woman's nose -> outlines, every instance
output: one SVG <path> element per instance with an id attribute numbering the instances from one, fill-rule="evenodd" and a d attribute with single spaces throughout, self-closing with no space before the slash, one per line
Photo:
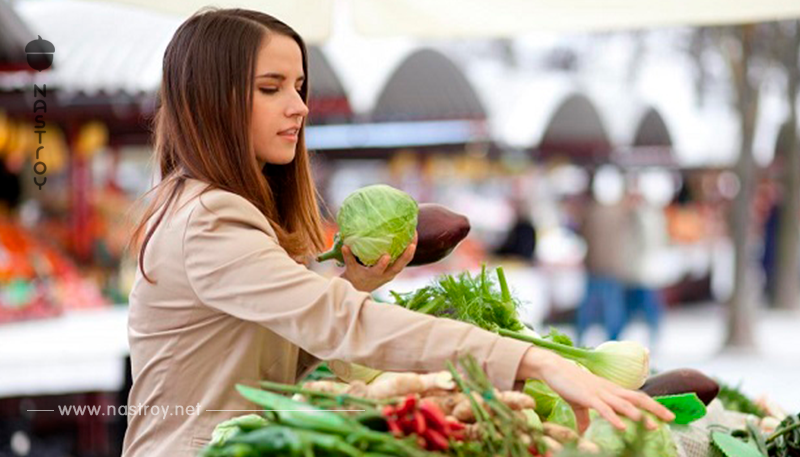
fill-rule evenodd
<path id="1" fill-rule="evenodd" d="M 300 96 L 299 94 L 295 97 L 294 97 L 288 109 L 287 114 L 289 116 L 296 116 L 307 117 L 309 110 L 307 106 Z"/>

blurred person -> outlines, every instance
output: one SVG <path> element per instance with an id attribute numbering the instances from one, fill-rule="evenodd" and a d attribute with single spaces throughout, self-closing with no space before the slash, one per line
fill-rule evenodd
<path id="1" fill-rule="evenodd" d="M 648 176 L 632 176 L 632 184 L 627 193 L 626 204 L 628 208 L 626 233 L 625 260 L 625 324 L 641 310 L 650 329 L 651 347 L 655 347 L 659 329 L 659 324 L 664 308 L 664 301 L 660 291 L 665 271 L 669 266 L 660 262 L 662 258 L 660 255 L 667 246 L 669 240 L 666 216 L 662 205 L 672 200 L 671 196 L 658 196 L 642 188 L 642 180 Z"/>
<path id="2" fill-rule="evenodd" d="M 761 180 L 756 190 L 756 194 L 753 203 L 753 218 L 757 223 L 758 238 L 763 242 L 759 261 L 763 275 L 763 290 L 767 305 L 774 306 L 776 296 L 777 268 L 779 242 L 779 234 L 780 220 L 784 210 L 782 188 L 767 174 Z"/>
<path id="3" fill-rule="evenodd" d="M 515 199 L 512 203 L 514 214 L 514 220 L 502 243 L 495 249 L 494 254 L 498 256 L 515 258 L 527 263 L 533 262 L 537 240 L 537 235 L 536 230 L 524 201 L 520 199 Z"/>
<path id="4" fill-rule="evenodd" d="M 201 415 L 129 415 L 123 457 L 193 457 L 209 441 L 214 425 L 254 407 L 233 388 L 237 384 L 257 385 L 262 379 L 295 384 L 321 360 L 337 359 L 393 371 L 435 371 L 464 354 L 473 354 L 498 389 L 511 389 L 517 381 L 541 378 L 572 405 L 582 430 L 588 425 L 590 408 L 623 429 L 619 413 L 640 420 L 642 407 L 669 421 L 674 415 L 642 393 L 624 389 L 583 370 L 551 352 L 450 319 L 438 318 L 374 302 L 369 293 L 394 278 L 414 256 L 415 240 L 394 264 L 385 255 L 375 267 L 362 267 L 345 246 L 345 272 L 339 277 L 325 278 L 303 265 L 326 246 L 304 139 L 309 83 L 307 52 L 303 40 L 292 28 L 267 14 L 241 9 L 209 9 L 193 15 L 179 27 L 166 49 L 154 129 L 156 154 L 162 178 L 132 237 L 138 249 L 138 267 L 131 292 L 128 328 L 133 382 L 127 405 L 174 406 L 200 405 Z"/>
<path id="5" fill-rule="evenodd" d="M 582 342 L 585 332 L 592 323 L 601 322 L 604 326 L 610 340 L 617 340 L 625 322 L 625 292 L 623 280 L 626 271 L 624 263 L 627 223 L 627 209 L 623 198 L 625 190 L 622 173 L 615 167 L 607 165 L 598 169 L 592 179 L 591 191 L 592 195 L 579 231 L 588 246 L 584 262 L 587 274 L 586 293 L 577 310 L 577 333 L 578 345 Z"/>
<path id="6" fill-rule="evenodd" d="M 673 199 L 666 209 L 667 225 L 668 234 L 674 242 L 688 244 L 696 243 L 702 240 L 705 236 L 705 230 L 703 218 L 687 181 L 684 179 Z"/>

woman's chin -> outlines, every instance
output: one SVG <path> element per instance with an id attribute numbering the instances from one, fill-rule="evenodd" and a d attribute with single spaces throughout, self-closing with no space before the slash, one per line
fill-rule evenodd
<path id="1" fill-rule="evenodd" d="M 292 154 L 272 156 L 267 158 L 259 158 L 259 164 L 262 164 L 262 169 L 264 164 L 279 165 L 285 165 L 289 164 L 294 160 L 295 156 L 294 152 L 290 153 Z"/>

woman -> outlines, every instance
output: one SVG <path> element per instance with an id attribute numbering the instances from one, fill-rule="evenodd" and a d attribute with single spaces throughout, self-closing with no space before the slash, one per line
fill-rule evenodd
<path id="1" fill-rule="evenodd" d="M 326 280 L 301 264 L 312 254 L 324 249 L 320 217 L 303 137 L 309 86 L 306 48 L 301 38 L 288 26 L 265 14 L 238 9 L 202 11 L 186 21 L 176 32 L 166 51 L 155 128 L 155 146 L 163 179 L 133 238 L 143 235 L 136 280 L 130 296 L 129 335 L 134 383 L 129 398 L 130 415 L 123 453 L 124 457 L 193 456 L 207 442 L 216 423 L 255 408 L 233 390 L 236 383 L 255 385 L 261 379 L 294 383 L 319 360 L 340 359 L 387 370 L 440 371 L 446 362 L 462 354 L 474 354 L 498 388 L 510 389 L 518 379 L 542 378 L 573 405 L 583 426 L 591 407 L 620 427 L 619 413 L 638 419 L 641 407 L 670 420 L 670 413 L 645 395 L 617 387 L 548 352 L 450 319 L 439 319 L 371 301 L 368 292 L 391 280 L 413 257 L 414 244 L 391 266 L 385 256 L 374 268 L 361 267 L 347 249 L 344 275 Z M 181 414 L 174 407 L 199 406 L 199 414 Z M 171 408 L 157 416 L 146 411 L 154 406 Z"/>

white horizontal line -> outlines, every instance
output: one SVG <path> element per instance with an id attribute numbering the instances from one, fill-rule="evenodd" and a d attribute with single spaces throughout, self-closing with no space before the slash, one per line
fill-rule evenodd
<path id="1" fill-rule="evenodd" d="M 204 410 L 210 412 L 259 412 L 263 411 L 280 412 L 321 412 L 325 411 L 340 412 L 363 412 L 366 410 L 343 410 L 339 409 L 335 410 L 327 409 L 302 409 L 298 410 Z"/>

